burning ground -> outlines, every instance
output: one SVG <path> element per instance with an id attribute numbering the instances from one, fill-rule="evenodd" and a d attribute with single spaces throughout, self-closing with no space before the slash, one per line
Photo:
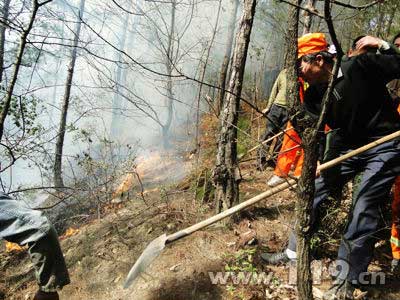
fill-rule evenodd
<path id="1" fill-rule="evenodd" d="M 101 220 L 94 220 L 62 239 L 62 246 L 71 275 L 72 284 L 64 288 L 61 293 L 62 299 L 233 299 L 236 292 L 262 300 L 264 286 L 255 286 L 250 292 L 243 288 L 227 285 L 215 285 L 210 281 L 209 272 L 225 271 L 228 265 L 233 267 L 243 259 L 236 256 L 243 251 L 243 258 L 261 270 L 266 270 L 258 259 L 258 252 L 263 248 L 280 248 L 283 242 L 277 238 L 287 232 L 286 216 L 279 213 L 280 209 L 289 205 L 282 195 L 274 199 L 274 208 L 266 209 L 261 206 L 246 213 L 246 218 L 240 223 L 228 227 L 216 224 L 206 230 L 200 231 L 168 247 L 135 284 L 127 290 L 122 290 L 122 285 L 129 270 L 148 243 L 165 232 L 171 233 L 195 223 L 213 214 L 209 204 L 201 204 L 193 200 L 193 191 L 189 189 L 178 190 L 172 189 L 162 192 L 156 188 L 145 193 L 146 204 L 138 200 L 123 202 L 123 207 L 112 212 Z M 27 296 L 32 295 L 36 288 L 32 272 L 29 266 L 29 260 L 25 252 L 2 253 L 1 268 L 3 274 L 2 287 L 7 299 L 23 299 Z M 257 240 L 268 241 L 269 245 L 256 245 Z M 257 183 L 262 187 L 266 178 L 259 178 Z M 250 196 L 256 192 L 249 189 L 246 193 Z M 288 295 L 293 293 L 292 288 L 287 290 Z M 269 218 L 259 217 L 259 215 L 269 215 Z M 273 228 L 273 232 L 264 229 Z M 257 182 L 252 182 L 253 189 Z M 253 246 L 247 245 L 250 241 Z"/>

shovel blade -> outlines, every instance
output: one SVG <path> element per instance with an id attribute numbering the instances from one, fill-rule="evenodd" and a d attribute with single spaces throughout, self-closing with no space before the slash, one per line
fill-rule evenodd
<path id="1" fill-rule="evenodd" d="M 149 243 L 149 244 L 142 253 L 133 266 L 130 271 L 126 279 L 123 288 L 127 289 L 133 282 L 152 262 L 162 251 L 165 247 L 167 239 L 167 235 L 163 234 Z"/>

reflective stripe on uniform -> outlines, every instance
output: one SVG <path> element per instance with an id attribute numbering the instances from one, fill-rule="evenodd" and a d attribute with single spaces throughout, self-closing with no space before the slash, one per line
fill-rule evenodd
<path id="1" fill-rule="evenodd" d="M 395 246 L 400 247 L 400 240 L 397 238 L 393 236 L 391 236 L 390 242 L 395 245 Z"/>

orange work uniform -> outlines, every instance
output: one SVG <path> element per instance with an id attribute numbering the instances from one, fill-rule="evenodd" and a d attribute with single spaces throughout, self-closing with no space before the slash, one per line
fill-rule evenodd
<path id="1" fill-rule="evenodd" d="M 281 149 L 277 159 L 276 167 L 274 171 L 274 174 L 280 177 L 287 177 L 292 167 L 294 167 L 294 176 L 300 176 L 302 168 L 304 155 L 303 150 L 300 145 L 302 141 L 294 129 L 290 129 L 285 133 Z M 288 129 L 293 126 L 288 122 L 286 129 Z"/>
<path id="2" fill-rule="evenodd" d="M 400 260 L 400 176 L 396 178 L 393 191 L 392 212 L 392 219 L 391 238 L 390 242 L 391 242 L 392 255 L 394 259 L 396 259 Z M 400 105 L 398 108 L 398 112 L 400 113 Z"/>
<path id="3" fill-rule="evenodd" d="M 290 120 L 287 125 L 283 140 L 281 149 L 278 156 L 274 174 L 280 177 L 287 177 L 291 169 L 294 168 L 294 176 L 299 177 L 301 174 L 304 156 L 304 152 L 301 146 L 301 139 L 297 133 L 293 128 L 289 130 L 288 129 L 292 127 Z M 300 87 L 299 90 L 299 94 L 300 102 L 303 103 L 304 97 L 304 92 L 307 86 L 303 80 L 299 78 Z"/>
<path id="4" fill-rule="evenodd" d="M 394 259 L 399 259 L 400 261 L 400 176 L 396 178 L 393 191 L 394 191 L 393 195 L 392 210 L 392 219 L 391 238 L 390 243 L 391 241 L 392 255 Z"/>

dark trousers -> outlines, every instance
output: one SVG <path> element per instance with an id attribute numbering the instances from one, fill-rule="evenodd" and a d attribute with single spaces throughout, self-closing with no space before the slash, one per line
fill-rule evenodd
<path id="1" fill-rule="evenodd" d="M 352 282 L 359 282 L 361 272 L 366 272 L 373 255 L 374 243 L 374 236 L 378 230 L 380 207 L 385 200 L 394 182 L 396 176 L 400 175 L 400 140 L 396 140 L 387 142 L 358 155 L 348 159 L 336 167 L 329 169 L 322 173 L 320 177 L 316 179 L 315 186 L 315 195 L 312 212 L 312 220 L 315 221 L 318 216 L 319 207 L 322 202 L 327 200 L 329 196 L 336 196 L 338 189 L 342 189 L 346 182 L 355 176 L 358 172 L 363 172 L 359 186 L 359 190 L 354 202 L 352 210 L 348 215 L 349 220 L 347 228 L 342 238 L 338 253 L 338 259 L 343 267 L 341 272 L 338 273 L 338 278 L 343 280 L 346 279 Z M 332 145 L 327 150 L 332 152 L 327 153 L 328 157 L 342 155 L 354 149 L 339 149 Z M 296 236 L 292 233 L 289 240 L 289 249 L 296 252 Z"/>
<path id="2" fill-rule="evenodd" d="M 268 117 L 266 130 L 263 136 L 262 137 L 262 141 L 263 141 L 271 137 L 276 134 L 280 131 L 283 130 L 288 120 L 288 115 L 287 108 L 279 105 L 273 104 L 267 116 Z"/>
<path id="3" fill-rule="evenodd" d="M 0 237 L 8 241 L 22 245 L 28 245 L 28 251 L 34 268 L 37 281 L 40 289 L 45 292 L 51 292 L 61 288 L 70 282 L 69 276 L 61 249 L 59 243 L 56 231 L 45 216 L 39 211 L 33 210 L 26 206 L 22 201 L 18 201 L 11 198 L 4 193 L 0 193 Z"/>
<path id="4" fill-rule="evenodd" d="M 275 135 L 284 129 L 288 120 L 288 115 L 287 108 L 279 105 L 273 104 L 267 116 L 268 117 L 267 122 L 267 126 L 265 131 L 260 141 L 264 141 L 271 137 Z M 268 151 L 266 146 L 260 147 L 259 156 L 259 160 L 261 165 L 263 165 L 267 162 L 266 158 Z M 276 154 L 280 149 L 281 143 L 282 145 L 283 135 L 281 135 L 277 140 L 273 150 Z"/>

